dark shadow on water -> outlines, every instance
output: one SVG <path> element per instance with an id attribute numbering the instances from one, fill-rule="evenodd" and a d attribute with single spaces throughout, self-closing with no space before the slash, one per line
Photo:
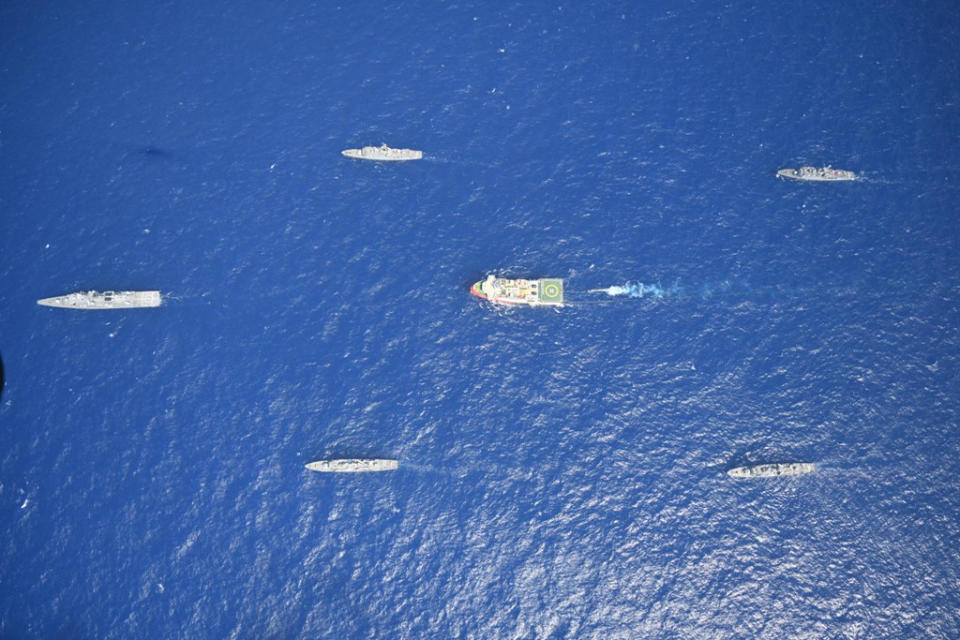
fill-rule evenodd
<path id="1" fill-rule="evenodd" d="M 466 280 L 462 280 L 460 284 L 464 290 L 469 291 L 470 287 L 479 281 L 484 280 L 487 276 L 482 272 L 473 272 Z"/>
<path id="2" fill-rule="evenodd" d="M 152 145 L 148 145 L 140 149 L 140 154 L 148 158 L 165 159 L 169 159 L 173 157 L 173 153 L 165 149 Z"/>

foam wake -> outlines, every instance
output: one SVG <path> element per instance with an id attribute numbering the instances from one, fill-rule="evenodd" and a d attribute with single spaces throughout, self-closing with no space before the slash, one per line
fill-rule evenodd
<path id="1" fill-rule="evenodd" d="M 732 296 L 743 297 L 747 299 L 769 299 L 782 296 L 787 291 L 781 286 L 755 286 L 747 281 L 727 280 L 703 283 L 700 287 L 681 286 L 679 280 L 668 286 L 664 286 L 659 283 L 627 282 L 621 285 L 615 285 L 604 288 L 588 289 L 588 293 L 602 293 L 612 297 L 663 299 L 691 299 L 708 300 L 726 298 Z"/>
<path id="2" fill-rule="evenodd" d="M 639 282 L 636 283 L 628 282 L 622 285 L 616 285 L 605 288 L 593 289 L 587 291 L 597 293 L 604 293 L 610 296 L 624 296 L 634 298 L 642 298 L 647 297 L 662 298 L 671 293 L 676 293 L 675 287 L 666 290 L 659 284 L 647 284 Z"/>

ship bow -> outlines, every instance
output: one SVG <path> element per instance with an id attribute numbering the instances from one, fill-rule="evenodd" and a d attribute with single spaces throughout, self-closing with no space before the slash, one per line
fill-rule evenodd
<path id="1" fill-rule="evenodd" d="M 470 293 L 480 298 L 485 299 L 489 298 L 482 292 L 481 287 L 484 281 L 479 281 L 475 283 L 470 287 Z"/>

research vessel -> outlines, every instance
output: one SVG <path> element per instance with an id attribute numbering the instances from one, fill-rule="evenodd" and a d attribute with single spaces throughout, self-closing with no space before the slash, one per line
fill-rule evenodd
<path id="1" fill-rule="evenodd" d="M 815 472 L 815 465 L 811 463 L 778 463 L 776 464 L 767 464 L 752 466 L 739 467 L 731 469 L 727 472 L 730 477 L 740 478 L 771 477 L 800 475 Z"/>
<path id="2" fill-rule="evenodd" d="M 351 158 L 382 161 L 396 161 L 417 160 L 423 158 L 423 152 L 419 150 L 405 149 L 397 149 L 391 148 L 385 143 L 378 147 L 374 146 L 365 146 L 359 149 L 346 149 L 341 151 L 342 155 Z"/>
<path id="3" fill-rule="evenodd" d="M 107 291 L 101 292 L 95 291 L 77 292 L 64 295 L 37 300 L 37 304 L 44 306 L 85 310 L 118 309 L 157 307 L 161 305 L 161 292 L 153 290 L 154 291 Z"/>
<path id="4" fill-rule="evenodd" d="M 348 473 L 382 471 L 389 471 L 398 469 L 398 461 L 394 459 L 333 459 L 311 462 L 305 465 L 308 470 L 319 472 L 325 472 Z"/>
<path id="5" fill-rule="evenodd" d="M 777 177 L 806 181 L 851 181 L 856 179 L 856 174 L 852 171 L 836 169 L 829 166 L 825 167 L 815 167 L 805 166 L 798 169 L 790 168 L 780 169 L 777 173 Z"/>
<path id="6" fill-rule="evenodd" d="M 486 279 L 473 284 L 470 289 L 472 294 L 494 303 L 512 305 L 545 306 L 561 307 L 564 303 L 563 279 L 550 278 L 538 279 L 533 280 L 500 278 L 489 274 Z"/>

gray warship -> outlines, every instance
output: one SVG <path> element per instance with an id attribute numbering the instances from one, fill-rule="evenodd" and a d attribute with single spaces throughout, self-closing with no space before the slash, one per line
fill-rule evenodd
<path id="1" fill-rule="evenodd" d="M 391 148 L 384 143 L 380 147 L 372 146 L 365 146 L 359 149 L 345 149 L 341 151 L 342 155 L 350 158 L 380 161 L 398 161 L 417 160 L 423 158 L 423 152 L 419 150 L 405 149 L 397 149 Z"/>
<path id="2" fill-rule="evenodd" d="M 779 463 L 775 464 L 767 464 L 752 466 L 739 467 L 731 469 L 727 472 L 729 476 L 736 478 L 773 477 L 801 475 L 815 471 L 815 465 L 811 463 Z"/>
<path id="3" fill-rule="evenodd" d="M 319 472 L 351 473 L 362 472 L 389 471 L 398 469 L 398 461 L 394 459 L 334 459 L 311 462 L 305 465 L 308 470 Z"/>
<path id="4" fill-rule="evenodd" d="M 790 168 L 780 169 L 777 173 L 777 177 L 806 181 L 851 181 L 856 179 L 855 173 L 847 170 L 834 169 L 830 166 L 822 167 L 815 167 L 805 166 L 798 169 Z"/>
<path id="5" fill-rule="evenodd" d="M 77 292 L 64 295 L 37 300 L 38 305 L 63 308 L 86 310 L 119 309 L 160 307 L 162 300 L 160 291 L 153 290 L 149 291 L 107 291 L 101 292 L 95 291 Z"/>

